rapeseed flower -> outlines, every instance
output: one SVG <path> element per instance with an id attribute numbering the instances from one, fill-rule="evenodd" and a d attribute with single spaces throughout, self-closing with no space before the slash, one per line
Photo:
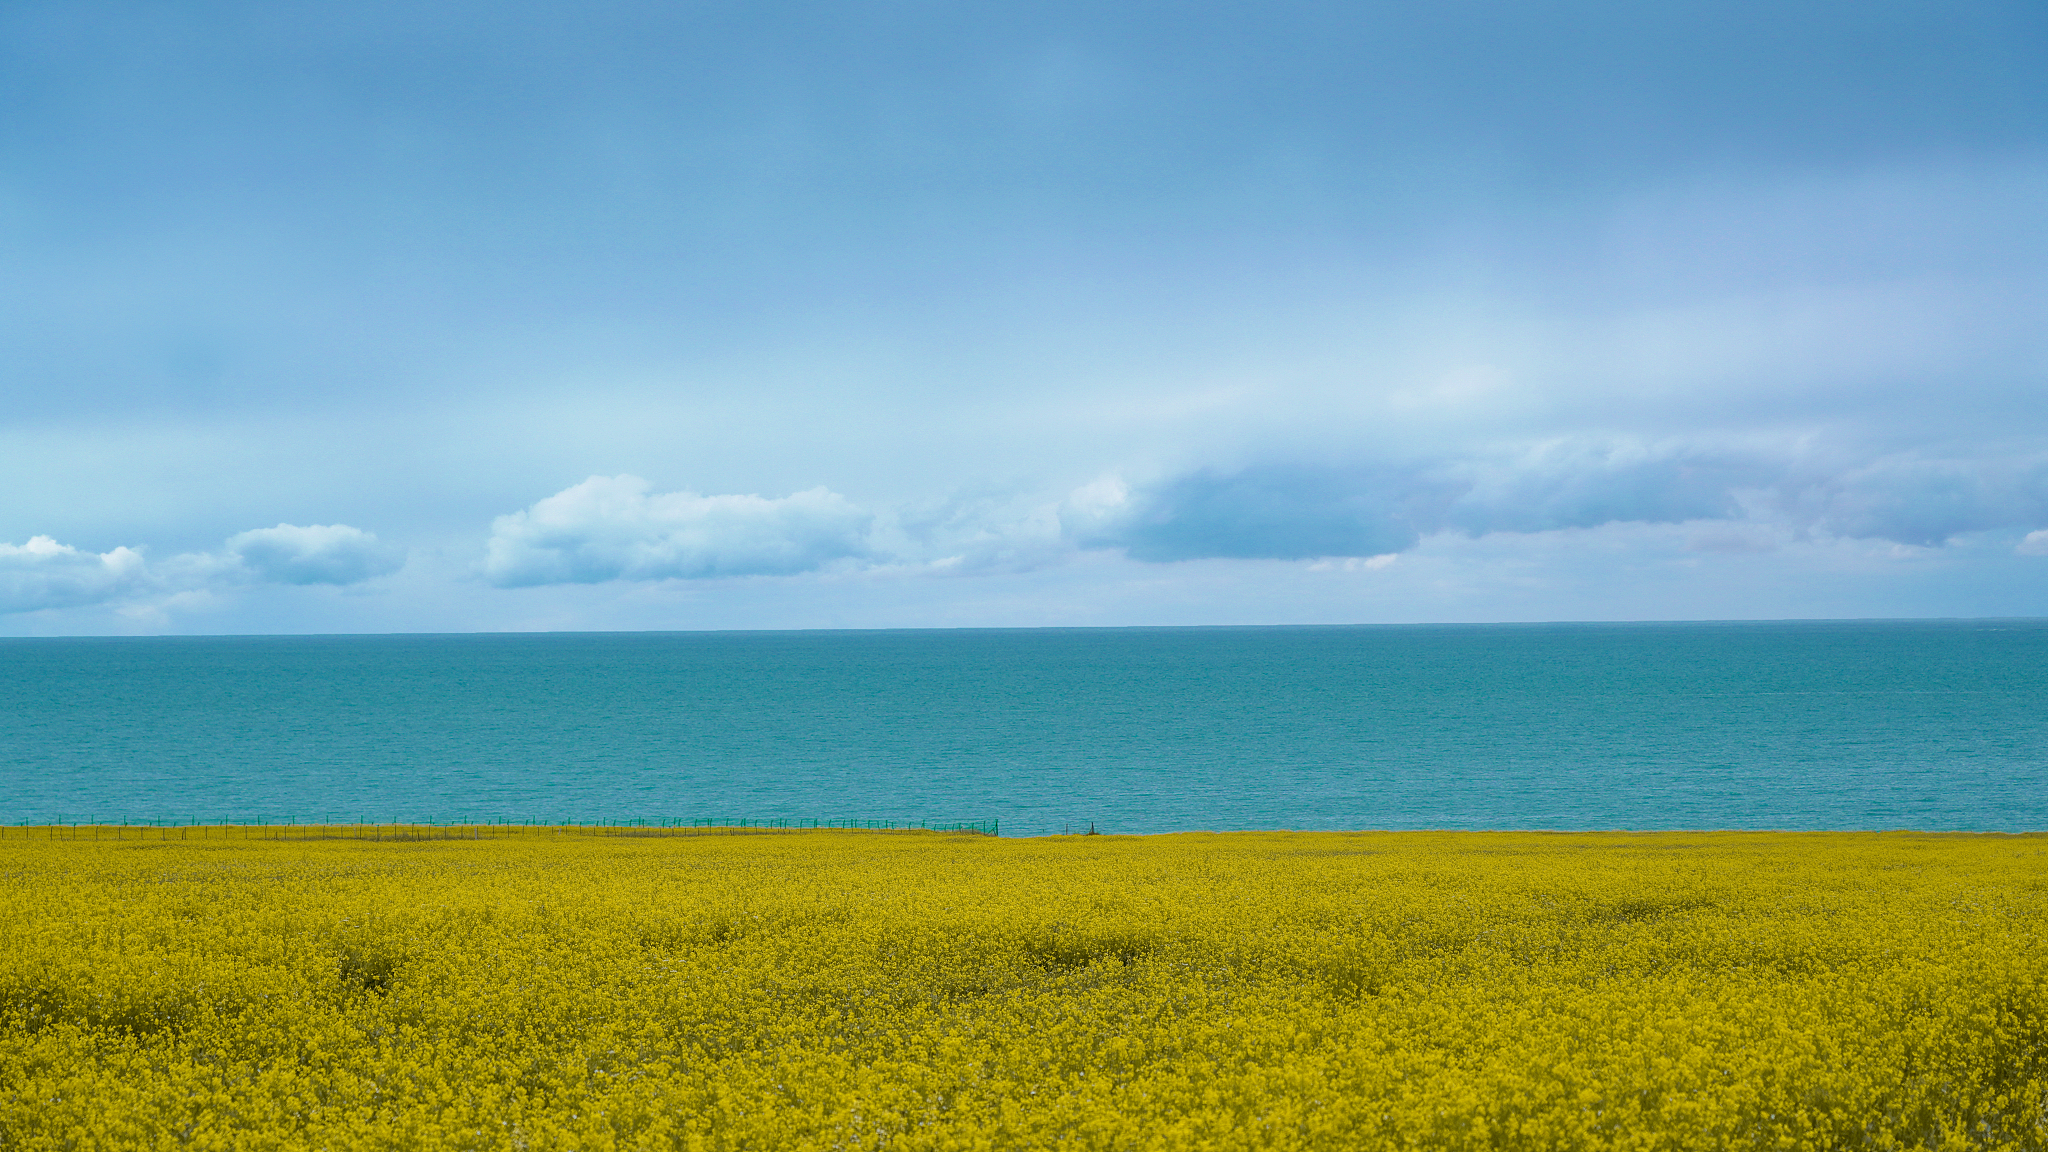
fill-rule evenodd
<path id="1" fill-rule="evenodd" d="M 1255 834 L 1019 839 L 856 832 L 364 842 L 312 840 L 0 840 L 0 1147 L 268 1149 L 1625 1149 L 2042 1148 L 2048 1140 L 2048 841 L 2030 837 L 1875 834 Z"/>

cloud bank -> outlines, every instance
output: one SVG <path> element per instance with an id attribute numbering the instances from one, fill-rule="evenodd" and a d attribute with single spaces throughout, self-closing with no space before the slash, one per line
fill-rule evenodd
<path id="1" fill-rule="evenodd" d="M 405 563 L 404 551 L 382 543 L 371 533 L 344 524 L 300 526 L 282 523 L 273 528 L 245 531 L 229 538 L 220 552 L 184 553 L 159 564 L 151 564 L 142 549 L 122 546 L 100 554 L 84 551 L 39 534 L 23 545 L 0 542 L 0 615 L 107 604 L 138 604 L 194 592 L 218 591 L 261 584 L 350 586 L 397 571 Z"/>
<path id="2" fill-rule="evenodd" d="M 1343 465 L 1280 463 L 1192 470 L 1134 484 L 1114 474 L 1061 496 L 1023 491 L 971 491 L 943 501 L 869 511 L 822 487 L 784 497 L 655 492 L 638 476 L 596 476 L 493 523 L 482 570 L 499 587 L 803 574 L 831 566 L 961 575 L 1025 572 L 1062 563 L 1078 551 L 1115 550 L 1146 565 L 1198 560 L 1377 560 L 1374 569 L 1432 535 L 1526 535 L 1618 525 L 1699 524 L 1693 548 L 1700 551 L 1767 551 L 1794 540 L 1880 540 L 1924 549 L 1979 531 L 2029 533 L 2015 548 L 2024 555 L 2048 550 L 2048 448 L 1986 456 L 1856 452 L 1796 440 L 1778 444 L 1559 439 L 1497 448 L 1489 453 Z"/>
<path id="3" fill-rule="evenodd" d="M 649 493 L 650 483 L 634 475 L 594 476 L 526 509 L 494 520 L 482 571 L 489 583 L 508 588 L 555 584 L 588 584 L 619 580 L 651 580 L 797 574 L 817 569 L 834 561 L 868 556 L 872 515 L 823 487 L 776 498 L 748 495 L 699 495 L 691 492 Z"/>
<path id="4" fill-rule="evenodd" d="M 2048 450 L 1969 457 L 1914 451 L 1847 459 L 1843 452 L 1673 443 L 1556 441 L 1498 455 L 1357 466 L 1254 465 L 1233 471 L 1198 470 L 1127 489 L 1077 522 L 1073 537 L 1081 548 L 1121 548 L 1133 559 L 1152 562 L 1222 558 L 1287 560 L 1385 555 L 1413 548 L 1424 535 L 1450 531 L 1472 536 L 1595 528 L 1616 523 L 1669 524 L 1719 520 L 1767 525 L 1799 538 L 1873 539 L 1930 548 L 1965 534 L 2005 530 L 2029 532 L 2048 524 Z M 2041 532 L 2032 531 L 2019 551 L 2031 555 Z"/>
<path id="5" fill-rule="evenodd" d="M 951 576 L 1003 580 L 1110 552 L 1147 567 L 1195 561 L 1307 562 L 1311 571 L 1379 572 L 1426 541 L 1531 538 L 1628 526 L 1687 525 L 1669 545 L 1686 553 L 1760 553 L 1853 541 L 1889 542 L 1898 558 L 1954 546 L 2048 557 L 2048 444 L 2030 441 L 1888 451 L 1788 435 L 1777 439 L 1577 437 L 1497 444 L 1480 451 L 1341 463 L 1268 462 L 1170 471 L 1134 481 L 1115 473 L 1065 492 L 1027 485 L 970 489 L 941 500 L 866 507 L 823 486 L 782 496 L 657 491 L 634 475 L 595 476 L 491 522 L 478 573 L 499 589 L 868 572 L 878 580 Z M 140 620 L 261 587 L 352 587 L 399 571 L 406 552 L 348 524 L 278 525 L 231 534 L 219 549 L 152 560 L 140 546 L 93 553 L 39 534 L 23 544 L 0 543 L 0 615 L 107 606 Z"/>

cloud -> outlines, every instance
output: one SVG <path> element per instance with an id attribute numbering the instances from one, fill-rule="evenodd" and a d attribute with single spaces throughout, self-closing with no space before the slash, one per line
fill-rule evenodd
<path id="1" fill-rule="evenodd" d="M 132 549 L 120 546 L 104 553 L 93 553 L 57 543 L 52 537 L 39 535 L 19 546 L 0 541 L 0 613 L 14 613 L 88 605 L 116 599 L 147 583 L 148 574 L 143 555 Z"/>
<path id="2" fill-rule="evenodd" d="M 1854 538 L 1879 538 L 1912 545 L 1936 546 L 1959 534 L 2005 528 L 2034 528 L 2048 523 L 2048 460 L 2041 456 L 1946 458 L 1916 453 L 1891 455 L 1843 469 L 1839 473 L 1788 484 L 1783 500 L 1788 516 L 1823 533 Z"/>
<path id="3" fill-rule="evenodd" d="M 1461 490 L 1432 527 L 1453 528 L 1475 535 L 1499 531 L 1526 533 L 1597 526 L 1614 522 L 1669 523 L 1732 517 L 1741 511 L 1736 492 L 1770 483 L 1777 473 L 1768 463 L 1734 452 L 1694 446 L 1556 441 L 1537 445 L 1504 459 L 1481 459 L 1447 462 L 1431 470 L 1442 487 Z"/>
<path id="4" fill-rule="evenodd" d="M 689 579 L 750 575 L 790 575 L 816 569 L 832 561 L 869 555 L 872 515 L 822 487 L 774 499 L 753 495 L 700 495 L 688 492 L 650 494 L 648 482 L 632 475 L 594 476 L 522 511 L 495 519 L 483 568 L 486 579 L 500 587 L 634 580 Z"/>
<path id="5" fill-rule="evenodd" d="M 242 532 L 227 539 L 226 550 L 253 578 L 265 582 L 298 585 L 350 585 L 393 572 L 404 565 L 403 552 L 380 542 L 373 534 L 344 524 L 300 526 L 282 523 L 275 527 Z"/>
<path id="6" fill-rule="evenodd" d="M 2015 548 L 2016 552 L 2023 555 L 2048 555 L 2048 529 L 2029 532 Z"/>
<path id="7" fill-rule="evenodd" d="M 1079 541 L 1084 546 L 1119 546 L 1135 559 L 1158 562 L 1206 558 L 1304 559 L 1331 556 L 1367 556 L 1404 551 L 1420 539 L 1406 506 L 1417 485 L 1412 478 L 1278 464 L 1229 473 L 1205 470 L 1177 477 L 1129 494 L 1119 515 Z"/>
<path id="8" fill-rule="evenodd" d="M 922 565 L 937 573 L 970 574 L 1030 571 L 1065 559 L 1073 546 L 1065 538 L 1061 502 L 1045 498 L 1043 493 L 983 487 L 896 509 L 877 533 L 878 551 L 885 540 L 893 559 L 907 565 Z"/>
<path id="9" fill-rule="evenodd" d="M 1454 529 L 1473 535 L 1592 527 L 1617 521 L 1671 523 L 1726 517 L 1740 511 L 1736 490 L 1769 479 L 1756 464 L 1731 455 L 1628 444 L 1546 443 L 1505 456 L 1354 466 L 1262 465 L 1231 472 L 1200 470 L 1130 491 L 1113 511 L 1096 510 L 1075 535 L 1082 547 L 1121 547 L 1134 559 L 1156 562 L 1209 558 L 1302 559 L 1381 556 L 1409 550 L 1427 533 Z"/>
<path id="10" fill-rule="evenodd" d="M 345 525 L 279 526 L 249 531 L 228 538 L 222 551 L 184 553 L 152 565 L 141 549 L 121 546 L 104 553 L 86 552 L 40 534 L 21 546 L 0 542 L 0 614 L 112 604 L 128 605 L 161 603 L 177 596 L 267 583 L 294 585 L 350 585 L 398 570 L 405 560 L 402 551 L 380 543 L 373 534 Z"/>
<path id="11" fill-rule="evenodd" d="M 1699 442 L 1548 441 L 1489 455 L 1355 466 L 1261 465 L 1236 471 L 1198 470 L 1134 488 L 1102 488 L 1087 510 L 1069 518 L 1070 537 L 1083 548 L 1120 548 L 1136 560 L 1158 562 L 1210 558 L 1303 559 L 1376 556 L 1406 551 L 1425 535 L 1449 530 L 1472 536 L 1594 528 L 1613 523 L 1672 524 L 1706 522 L 1733 526 L 1697 535 L 1696 549 L 1770 549 L 1782 538 L 1876 539 L 1926 549 L 1971 532 L 2048 526 L 2048 451 L 1952 458 L 1925 454 L 1864 454 L 1797 444 L 1768 448 Z"/>

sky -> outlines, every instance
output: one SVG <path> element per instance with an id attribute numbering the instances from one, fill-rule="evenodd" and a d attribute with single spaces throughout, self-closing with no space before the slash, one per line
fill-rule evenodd
<path id="1" fill-rule="evenodd" d="M 2034 0 L 1947 3 L 963 3 L 958 0 L 549 3 L 14 0 L 0 7 L 0 635 L 1355 623 L 1433 621 L 2048 616 L 2048 9 Z"/>

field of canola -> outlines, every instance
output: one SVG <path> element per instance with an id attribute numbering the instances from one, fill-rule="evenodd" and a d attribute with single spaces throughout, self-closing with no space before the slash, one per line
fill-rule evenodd
<path id="1" fill-rule="evenodd" d="M 954 835 L 823 832 L 760 836 L 474 841 L 0 842 L 0 1149 L 663 1149 L 2044 1148 L 2048 1134 L 2048 838 L 1839 834 L 1249 834 L 1011 840 Z"/>

